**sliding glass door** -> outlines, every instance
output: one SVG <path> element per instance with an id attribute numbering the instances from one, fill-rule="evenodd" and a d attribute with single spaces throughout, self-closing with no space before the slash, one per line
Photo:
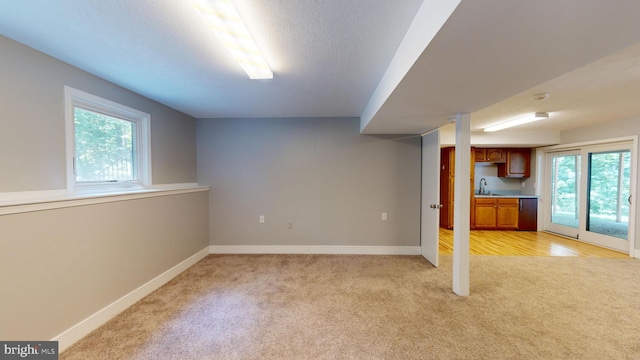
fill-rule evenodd
<path id="1" fill-rule="evenodd" d="M 629 241 L 632 193 L 632 150 L 633 142 L 595 146 L 590 146 L 575 150 L 558 152 L 549 152 L 546 157 L 547 171 L 547 181 L 546 190 L 550 204 L 545 210 L 544 229 L 549 231 L 617 250 L 628 252 L 630 248 Z"/>

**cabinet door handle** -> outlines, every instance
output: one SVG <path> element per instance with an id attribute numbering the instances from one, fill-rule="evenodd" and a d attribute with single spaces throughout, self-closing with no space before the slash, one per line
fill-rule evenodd
<path id="1" fill-rule="evenodd" d="M 523 202 L 524 201 L 520 200 L 519 205 L 519 211 L 522 212 Z"/>

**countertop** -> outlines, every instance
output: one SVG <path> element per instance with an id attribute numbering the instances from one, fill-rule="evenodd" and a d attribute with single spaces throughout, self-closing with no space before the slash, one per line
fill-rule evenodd
<path id="1" fill-rule="evenodd" d="M 538 198 L 538 196 L 532 195 L 512 194 L 503 194 L 497 193 L 499 194 L 494 194 L 488 195 L 490 194 L 484 194 L 482 195 L 474 193 L 474 197 L 477 198 Z"/>

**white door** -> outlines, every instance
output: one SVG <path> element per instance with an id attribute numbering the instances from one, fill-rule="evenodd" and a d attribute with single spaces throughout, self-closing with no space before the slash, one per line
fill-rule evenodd
<path id="1" fill-rule="evenodd" d="M 439 229 L 440 203 L 439 195 L 440 191 L 440 144 L 439 129 L 427 134 L 422 137 L 422 168 L 421 213 L 421 255 L 438 268 L 439 238 Z"/>

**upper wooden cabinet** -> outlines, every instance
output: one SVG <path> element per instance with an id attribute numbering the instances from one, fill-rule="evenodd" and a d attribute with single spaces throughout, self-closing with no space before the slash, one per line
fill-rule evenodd
<path id="1" fill-rule="evenodd" d="M 484 148 L 475 148 L 474 151 L 474 158 L 475 162 L 481 162 L 485 161 L 486 155 L 486 149 Z"/>
<path id="2" fill-rule="evenodd" d="M 504 163 L 506 160 L 506 153 L 505 149 L 497 148 L 475 148 L 475 154 L 474 156 L 475 162 L 483 162 Z"/>
<path id="3" fill-rule="evenodd" d="M 486 153 L 486 157 L 487 161 L 492 162 L 505 162 L 506 160 L 505 151 L 502 149 L 487 149 Z"/>
<path id="4" fill-rule="evenodd" d="M 520 148 L 518 149 L 506 149 L 506 162 L 502 164 L 498 164 L 498 177 L 505 177 L 524 178 L 530 176 L 530 166 L 531 148 Z"/>

